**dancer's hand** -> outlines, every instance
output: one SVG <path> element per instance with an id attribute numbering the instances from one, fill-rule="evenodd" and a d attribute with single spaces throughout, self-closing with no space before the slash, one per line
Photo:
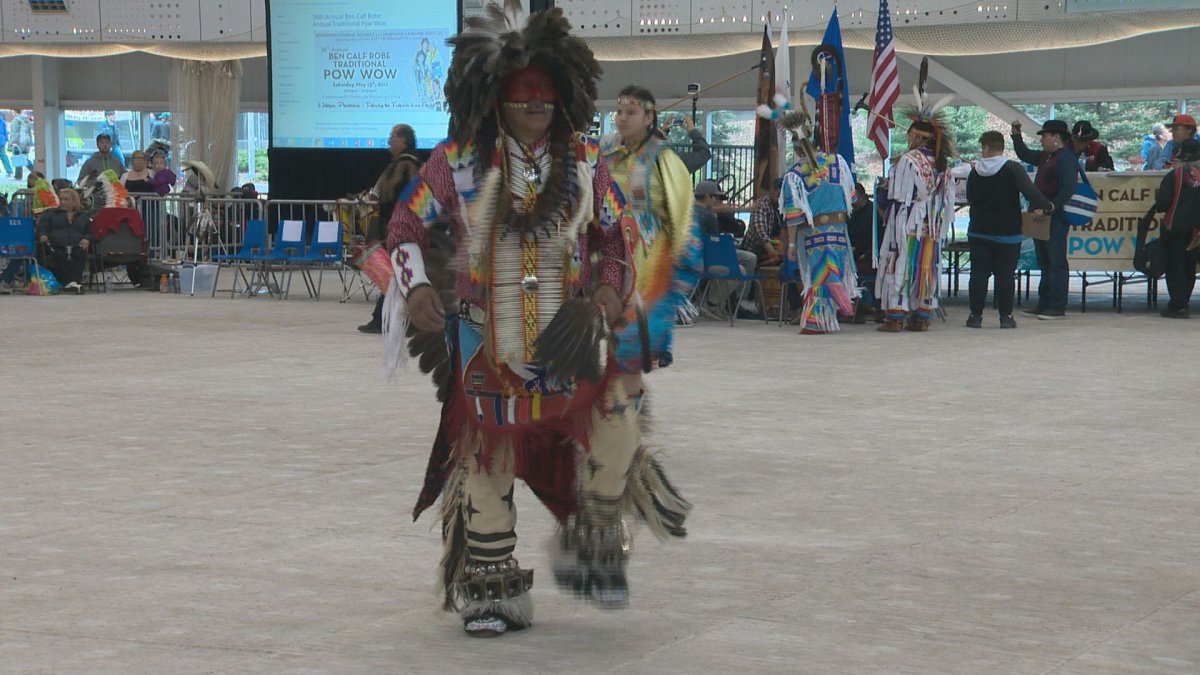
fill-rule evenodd
<path id="1" fill-rule="evenodd" d="M 425 285 L 412 289 L 407 299 L 410 322 L 420 330 L 430 332 L 440 332 L 444 330 L 445 320 L 445 312 L 441 299 L 431 286 Z"/>
<path id="2" fill-rule="evenodd" d="M 593 302 L 603 310 L 607 324 L 612 328 L 621 319 L 624 311 L 619 295 L 615 289 L 611 285 L 603 284 L 598 287 L 594 291 L 592 297 Z"/>

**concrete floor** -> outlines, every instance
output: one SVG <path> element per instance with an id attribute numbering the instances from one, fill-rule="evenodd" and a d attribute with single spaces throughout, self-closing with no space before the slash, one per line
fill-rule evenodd
<path id="1" fill-rule="evenodd" d="M 791 328 L 706 323 L 678 332 L 677 365 L 652 376 L 659 439 L 675 484 L 696 504 L 687 541 L 663 545 L 642 532 L 631 568 L 632 604 L 626 612 L 598 612 L 554 590 L 544 552 L 553 522 L 527 491 L 519 495 L 522 562 L 537 569 L 537 623 L 531 630 L 490 641 L 467 639 L 455 617 L 438 612 L 434 586 L 439 545 L 435 519 L 409 522 L 437 415 L 431 385 L 413 372 L 389 385 L 379 375 L 380 341 L 353 330 L 370 313 L 366 303 L 208 299 L 130 291 L 80 297 L 0 297 L 0 673 L 727 673 L 1200 673 L 1200 455 L 1196 441 L 1197 321 L 1167 321 L 1138 307 L 1121 315 L 1105 310 L 1001 332 L 990 314 L 983 330 L 965 330 L 961 300 L 930 334 L 879 335 L 872 326 L 849 326 L 841 335 L 802 338 Z"/>

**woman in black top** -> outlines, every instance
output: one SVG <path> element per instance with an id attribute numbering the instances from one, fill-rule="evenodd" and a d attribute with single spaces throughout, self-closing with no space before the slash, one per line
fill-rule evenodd
<path id="1" fill-rule="evenodd" d="M 154 186 L 151 181 L 152 173 L 147 167 L 147 160 L 144 151 L 139 150 L 132 153 L 131 158 L 131 164 L 132 168 L 120 177 L 120 181 L 129 193 L 151 193 L 155 192 Z"/>

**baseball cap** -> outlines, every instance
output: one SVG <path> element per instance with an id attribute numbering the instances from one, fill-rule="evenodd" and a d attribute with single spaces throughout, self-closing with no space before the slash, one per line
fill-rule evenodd
<path id="1" fill-rule="evenodd" d="M 703 180 L 698 183 L 694 190 L 695 197 L 702 197 L 714 195 L 721 199 L 726 199 L 726 194 L 715 181 L 707 180 Z"/>

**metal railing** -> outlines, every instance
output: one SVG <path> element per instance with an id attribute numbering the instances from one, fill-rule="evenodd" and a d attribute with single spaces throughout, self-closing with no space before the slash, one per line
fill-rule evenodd
<path id="1" fill-rule="evenodd" d="M 266 216 L 269 229 L 274 232 L 280 222 L 287 220 L 298 220 L 304 222 L 306 231 L 311 232 L 317 223 L 323 221 L 338 221 L 343 224 L 343 241 L 349 245 L 357 237 L 365 237 L 370 218 L 374 210 L 373 205 L 356 200 L 336 199 L 338 200 L 269 200 L 266 204 Z"/>
<path id="2" fill-rule="evenodd" d="M 247 221 L 265 218 L 265 208 L 263 202 L 253 199 L 208 196 L 202 199 L 185 195 L 131 194 L 146 227 L 148 257 L 157 260 L 174 258 L 179 259 L 211 260 L 213 255 L 233 253 L 241 247 Z"/>
<path id="3" fill-rule="evenodd" d="M 12 193 L 9 198 L 9 209 L 11 217 L 33 217 L 32 207 L 34 196 L 34 191 L 29 189 L 21 189 Z"/>
<path id="4" fill-rule="evenodd" d="M 748 203 L 753 200 L 754 190 L 754 147 L 750 145 L 709 145 L 713 157 L 702 168 L 693 174 L 693 183 L 706 179 L 717 181 L 727 193 L 730 203 L 739 204 Z M 670 144 L 672 149 L 678 152 L 690 152 L 693 147 L 689 144 Z"/>

